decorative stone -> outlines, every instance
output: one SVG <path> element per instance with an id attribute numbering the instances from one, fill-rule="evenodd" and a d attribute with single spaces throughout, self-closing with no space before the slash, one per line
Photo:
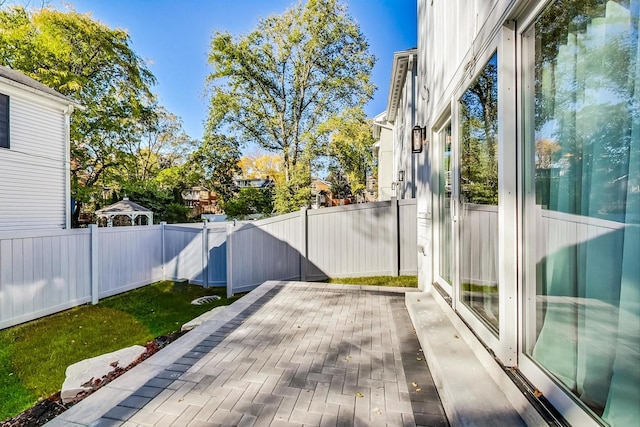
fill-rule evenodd
<path id="1" fill-rule="evenodd" d="M 227 306 L 218 306 L 207 312 L 206 312 L 192 320 L 184 324 L 181 329 L 183 331 L 188 331 L 200 325 L 205 321 L 213 317 L 219 312 L 225 309 Z"/>
<path id="2" fill-rule="evenodd" d="M 124 349 L 81 361 L 67 367 L 65 374 L 66 378 L 62 386 L 61 397 L 64 404 L 75 401 L 79 394 L 92 390 L 97 382 L 99 383 L 105 376 L 119 368 L 125 368 L 137 360 L 147 350 L 144 346 L 136 345 Z"/>

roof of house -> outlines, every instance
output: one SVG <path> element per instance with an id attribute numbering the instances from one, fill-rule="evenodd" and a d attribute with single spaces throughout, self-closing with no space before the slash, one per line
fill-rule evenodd
<path id="1" fill-rule="evenodd" d="M 409 62 L 410 57 L 417 55 L 417 47 L 403 51 L 395 52 L 392 68 L 391 82 L 390 83 L 386 115 L 387 121 L 394 121 L 395 119 L 396 111 L 399 105 L 406 75 L 408 70 Z"/>
<path id="2" fill-rule="evenodd" d="M 136 203 L 131 201 L 126 197 L 124 199 L 113 204 L 96 211 L 95 213 L 99 215 L 102 214 L 126 213 L 139 212 L 152 212 L 152 211 Z"/>
<path id="3" fill-rule="evenodd" d="M 68 97 L 45 85 L 26 75 L 19 71 L 14 70 L 6 66 L 0 66 L 0 80 L 6 79 L 12 82 L 46 94 L 53 97 L 67 102 L 68 103 L 76 105 L 76 103 Z"/>

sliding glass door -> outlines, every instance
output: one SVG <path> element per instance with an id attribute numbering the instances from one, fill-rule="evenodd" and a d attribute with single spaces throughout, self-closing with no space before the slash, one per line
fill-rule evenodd
<path id="1" fill-rule="evenodd" d="M 497 53 L 493 53 L 475 80 L 464 92 L 459 102 L 458 162 L 459 244 L 459 301 L 497 335 L 499 331 L 499 284 L 498 183 L 498 82 Z"/>
<path id="2" fill-rule="evenodd" d="M 490 48 L 476 58 L 475 72 L 473 76 L 466 75 L 462 86 L 454 95 L 449 120 L 435 132 L 438 136 L 434 157 L 438 169 L 437 184 L 438 188 L 435 260 L 436 281 L 450 296 L 452 306 L 485 344 L 491 348 L 504 365 L 512 366 L 516 365 L 517 321 L 515 305 L 506 303 L 514 300 L 516 293 L 516 215 L 515 122 L 515 114 L 504 114 L 504 105 L 514 105 L 513 74 L 503 75 L 500 70 L 501 58 L 508 63 L 515 59 L 513 36 L 509 29 L 503 29 Z"/>
<path id="3" fill-rule="evenodd" d="M 614 426 L 637 425 L 640 415 L 640 41 L 640 0 L 579 2 L 558 1 L 546 7 L 523 34 L 525 106 L 524 179 L 525 317 L 523 370 L 555 405 L 571 416 L 580 417 L 584 412 L 567 410 L 577 401 L 594 416 Z M 588 425 L 588 418 L 568 420 L 577 425 Z"/>
<path id="4" fill-rule="evenodd" d="M 437 157 L 439 165 L 438 172 L 438 217 L 437 230 L 438 238 L 437 255 L 436 282 L 450 295 L 452 291 L 453 276 L 455 263 L 454 257 L 452 195 L 453 184 L 452 179 L 452 138 L 451 125 L 450 121 L 438 131 Z"/>

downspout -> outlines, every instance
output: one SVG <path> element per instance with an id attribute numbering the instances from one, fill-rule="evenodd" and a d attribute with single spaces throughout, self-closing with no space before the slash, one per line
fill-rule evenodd
<path id="1" fill-rule="evenodd" d="M 65 204 L 65 229 L 71 229 L 71 187 L 70 164 L 70 118 L 74 108 L 73 105 L 69 105 L 64 111 L 64 120 L 65 122 L 64 127 L 65 136 L 64 173 L 65 191 L 64 196 Z"/>

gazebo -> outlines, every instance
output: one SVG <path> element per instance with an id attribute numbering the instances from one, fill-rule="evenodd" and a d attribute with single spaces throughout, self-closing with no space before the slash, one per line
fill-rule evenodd
<path id="1" fill-rule="evenodd" d="M 122 200 L 96 211 L 95 214 L 97 215 L 98 221 L 102 218 L 106 219 L 108 228 L 113 226 L 113 219 L 118 216 L 125 216 L 130 218 L 132 226 L 136 224 L 136 219 L 139 217 L 147 217 L 147 225 L 153 225 L 153 212 L 150 210 L 134 202 L 130 201 L 128 197 L 124 197 Z"/>

